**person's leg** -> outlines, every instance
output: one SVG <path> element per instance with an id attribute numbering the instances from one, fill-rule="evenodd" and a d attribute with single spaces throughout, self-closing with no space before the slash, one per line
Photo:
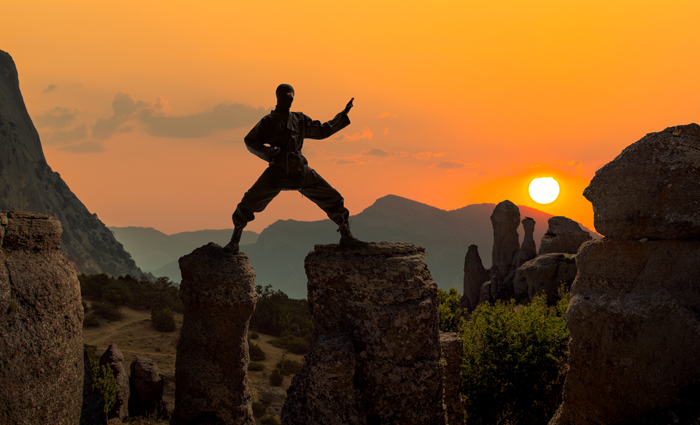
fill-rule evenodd
<path id="1" fill-rule="evenodd" d="M 273 199 L 280 193 L 281 189 L 277 188 L 272 185 L 272 180 L 270 168 L 268 167 L 248 191 L 244 194 L 243 198 L 232 215 L 232 219 L 235 227 L 231 241 L 225 248 L 237 251 L 238 250 L 243 228 L 251 221 L 255 218 L 255 214 L 263 211 L 272 199 Z"/>

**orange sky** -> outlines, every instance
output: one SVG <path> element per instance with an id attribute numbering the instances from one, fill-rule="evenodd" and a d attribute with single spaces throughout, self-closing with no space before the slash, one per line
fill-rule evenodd
<path id="1" fill-rule="evenodd" d="M 592 207 L 581 195 L 596 169 L 649 132 L 696 121 L 700 107 L 699 2 L 532 0 L 414 2 L 410 1 L 298 2 L 164 1 L 0 1 L 4 18 L 0 30 L 0 49 L 11 53 L 17 65 L 24 99 L 41 136 L 47 160 L 91 211 L 109 226 L 149 226 L 168 233 L 231 226 L 230 216 L 241 197 L 267 165 L 246 151 L 241 138 L 275 102 L 274 89 L 283 81 L 296 87 L 294 107 L 315 119 L 330 120 L 353 96 L 352 124 L 338 136 L 323 141 L 307 140 L 303 151 L 313 168 L 342 193 L 353 215 L 380 197 L 391 193 L 450 210 L 472 203 L 511 201 L 575 219 L 592 228 Z M 259 231 L 277 219 L 317 220 L 326 215 L 295 191 L 281 194 L 247 229 Z M 546 207 L 537 204 L 526 194 L 530 179 L 543 176 L 557 177 L 561 186 L 561 198 Z"/>

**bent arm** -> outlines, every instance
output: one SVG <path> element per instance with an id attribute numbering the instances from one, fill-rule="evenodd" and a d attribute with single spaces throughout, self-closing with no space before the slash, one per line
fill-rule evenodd
<path id="1" fill-rule="evenodd" d="M 255 125 L 255 126 L 244 139 L 247 149 L 252 153 L 267 162 L 271 160 L 273 156 L 271 147 L 264 144 L 265 137 L 264 136 L 264 125 L 262 120 Z"/>
<path id="2" fill-rule="evenodd" d="M 304 116 L 305 124 L 305 138 L 316 139 L 324 139 L 336 133 L 350 124 L 350 120 L 347 114 L 343 111 L 335 116 L 332 120 L 322 123 L 317 120 L 313 120 L 307 116 Z"/>

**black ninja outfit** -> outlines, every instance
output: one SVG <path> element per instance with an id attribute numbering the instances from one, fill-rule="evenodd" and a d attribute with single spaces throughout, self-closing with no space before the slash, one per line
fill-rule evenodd
<path id="1" fill-rule="evenodd" d="M 339 227 L 342 235 L 341 244 L 353 244 L 362 243 L 354 238 L 349 232 L 348 222 L 349 212 L 344 206 L 344 198 L 314 170 L 310 168 L 306 159 L 301 153 L 304 139 L 323 139 L 329 137 L 350 124 L 347 113 L 352 106 L 351 103 L 331 120 L 324 123 L 312 119 L 300 112 L 289 112 L 294 91 L 290 85 L 284 84 L 277 87 L 277 106 L 271 113 L 262 118 L 248 134 L 244 140 L 248 150 L 269 163 L 268 167 L 243 197 L 232 217 L 235 228 L 231 246 L 235 241 L 236 249 L 243 228 L 255 218 L 254 213 L 262 212 L 273 198 L 283 190 L 297 190 L 319 206 Z"/>

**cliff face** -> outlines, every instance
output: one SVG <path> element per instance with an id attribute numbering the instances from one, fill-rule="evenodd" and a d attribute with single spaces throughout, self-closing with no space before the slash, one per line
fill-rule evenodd
<path id="1" fill-rule="evenodd" d="M 138 277 L 143 275 L 130 256 L 103 223 L 82 204 L 57 173 L 53 172 L 44 156 L 39 136 L 27 112 L 20 90 L 17 70 L 11 56 L 0 49 L 0 210 L 13 210 L 32 211 L 56 217 L 62 225 L 61 248 L 81 273 L 105 273 L 115 276 L 130 274 Z"/>

